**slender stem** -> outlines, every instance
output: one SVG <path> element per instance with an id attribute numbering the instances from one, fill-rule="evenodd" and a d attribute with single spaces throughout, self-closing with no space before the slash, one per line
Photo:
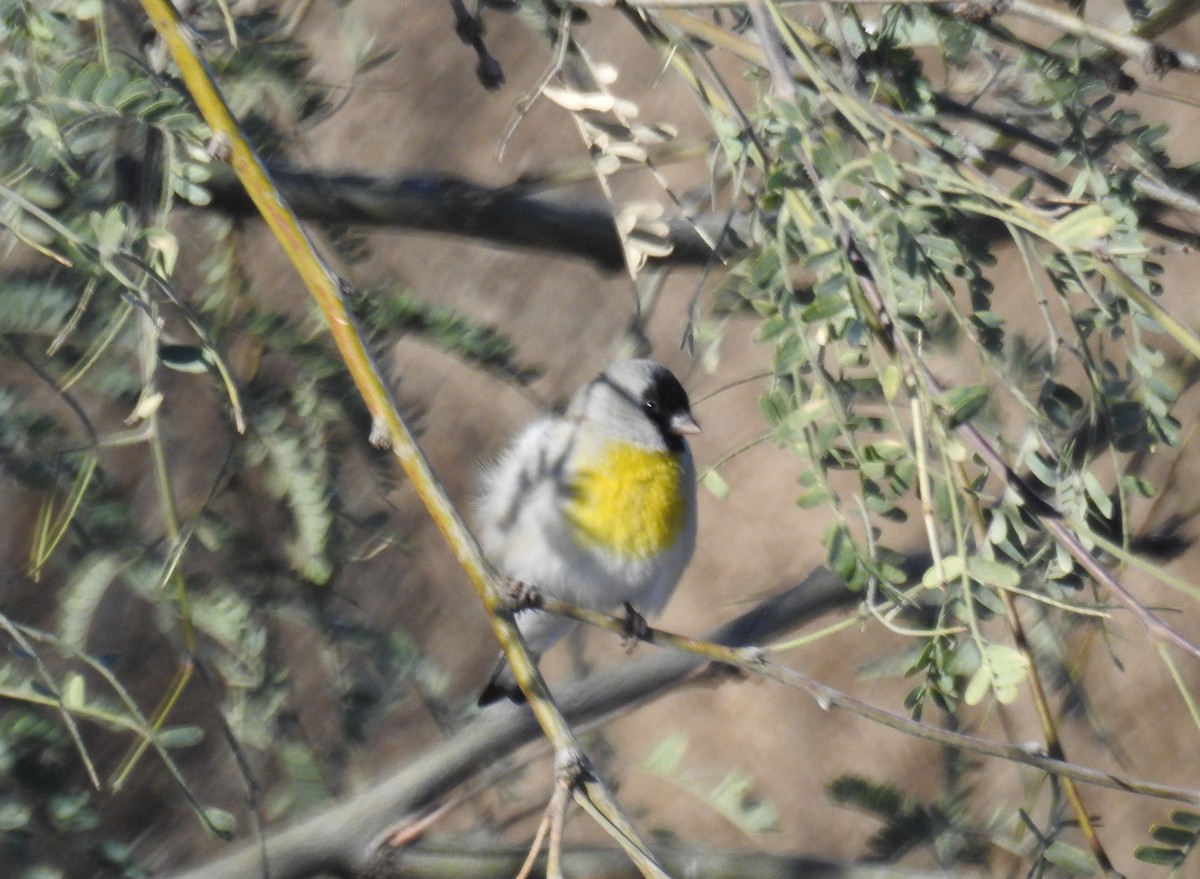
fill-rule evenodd
<path id="1" fill-rule="evenodd" d="M 650 627 L 640 641 L 703 657 L 721 665 L 728 665 L 807 693 L 825 709 L 837 707 L 901 732 L 954 748 L 1036 767 L 1057 776 L 1071 778 L 1087 784 L 1181 802 L 1200 806 L 1200 790 L 1126 778 L 1114 774 L 1067 762 L 1026 747 L 1001 743 L 927 724 L 873 705 L 769 660 L 770 647 L 729 647 L 710 641 L 697 640 Z M 626 636 L 628 625 L 626 618 L 589 610 L 565 602 L 542 599 L 540 609 Z"/>
<path id="2" fill-rule="evenodd" d="M 32 704 L 42 703 L 57 709 L 79 754 L 91 783 L 96 790 L 102 790 L 100 778 L 83 741 L 73 716 L 73 712 L 86 716 L 86 707 L 69 710 L 64 703 L 62 694 L 56 682 L 40 656 L 17 626 L 5 615 L 0 612 L 0 628 L 10 636 L 17 647 L 32 658 L 41 682 L 52 695 L 48 697 L 41 697 L 34 693 L 22 694 L 19 698 Z M 14 694 L 11 698 L 17 698 Z"/>
<path id="3" fill-rule="evenodd" d="M 1017 648 L 1026 658 L 1029 664 L 1029 680 L 1033 701 L 1038 715 L 1049 756 L 1057 760 L 1068 761 L 1065 753 L 1034 656 L 1012 595 L 1004 591 L 1002 595 Z M 1080 828 L 1099 866 L 1106 876 L 1119 876 L 1106 852 L 1100 839 L 1094 823 L 1073 778 L 1063 776 L 1061 780 L 1064 792 L 1070 804 Z"/>

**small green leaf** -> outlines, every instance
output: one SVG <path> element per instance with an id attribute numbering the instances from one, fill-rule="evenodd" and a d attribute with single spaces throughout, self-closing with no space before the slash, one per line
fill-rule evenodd
<path id="1" fill-rule="evenodd" d="M 813 303 L 804 309 L 801 314 L 801 319 L 806 323 L 817 323 L 839 315 L 850 309 L 849 299 L 841 295 L 831 294 L 818 296 Z M 838 286 L 845 287 L 845 276 L 837 275 L 833 280 L 843 282 Z M 828 284 L 828 280 L 820 286 Z"/>
<path id="2" fill-rule="evenodd" d="M 1014 588 L 1020 584 L 1020 573 L 1015 569 L 994 560 L 976 556 L 968 559 L 967 566 L 967 572 L 972 579 L 980 583 L 1001 588 Z"/>
<path id="3" fill-rule="evenodd" d="M 759 398 L 759 406 L 762 416 L 768 425 L 773 427 L 779 425 L 786 417 L 792 408 L 784 394 L 777 391 L 771 391 Z"/>
<path id="4" fill-rule="evenodd" d="M 687 749 L 689 741 L 687 734 L 676 732 L 667 735 L 656 745 L 643 763 L 646 769 L 657 774 L 667 776 L 673 776 L 677 773 Z"/>
<path id="5" fill-rule="evenodd" d="M 236 828 L 236 818 L 231 812 L 215 807 L 206 807 L 203 811 L 203 817 L 210 830 L 217 835 L 223 838 L 229 837 Z"/>
<path id="6" fill-rule="evenodd" d="M 1089 471 L 1084 471 L 1083 476 L 1084 487 L 1088 497 L 1101 515 L 1107 518 L 1112 517 L 1114 508 L 1113 501 L 1103 489 L 1094 474 Z"/>
<path id="7" fill-rule="evenodd" d="M 716 469 L 709 468 L 704 474 L 701 481 L 707 490 L 718 500 L 724 500 L 729 494 L 730 490 L 727 482 Z"/>
<path id="8" fill-rule="evenodd" d="M 1025 654 L 1013 647 L 1001 644 L 988 644 L 985 650 L 987 662 L 990 666 L 994 683 L 998 686 L 1014 686 L 1026 679 L 1030 666 L 1029 659 Z"/>
<path id="9" fill-rule="evenodd" d="M 107 256 L 115 253 L 121 244 L 126 232 L 126 224 L 123 211 L 120 206 L 114 206 L 103 214 L 93 213 L 91 217 L 91 224 L 96 240 L 96 247 L 102 255 Z"/>
<path id="10" fill-rule="evenodd" d="M 1013 703 L 1017 698 L 1019 691 L 1015 686 L 1007 684 L 1002 684 L 997 681 L 993 681 L 993 691 L 996 701 L 1002 705 L 1008 705 Z"/>
<path id="11" fill-rule="evenodd" d="M 835 262 L 839 262 L 843 257 L 842 249 L 836 247 L 813 252 L 803 259 L 804 266 L 814 274 L 820 274 L 831 267 Z"/>
<path id="12" fill-rule="evenodd" d="M 130 80 L 130 73 L 122 66 L 108 66 L 104 76 L 98 84 L 93 96 L 95 102 L 107 107 L 114 107 L 116 99 L 120 93 L 128 84 Z"/>
<path id="13" fill-rule="evenodd" d="M 922 578 L 922 584 L 924 588 L 935 588 L 956 580 L 961 577 L 966 565 L 962 556 L 949 556 L 941 560 L 940 568 L 936 565 L 931 565 L 925 572 Z"/>
<path id="14" fill-rule="evenodd" d="M 748 834 L 760 834 L 774 830 L 777 826 L 777 812 L 771 805 L 760 800 L 752 793 L 752 780 L 743 773 L 731 769 L 705 797 L 711 807 Z"/>
<path id="15" fill-rule="evenodd" d="M 902 382 L 902 373 L 898 366 L 893 363 L 887 365 L 884 369 L 881 376 L 880 382 L 883 393 L 886 400 L 891 401 L 895 399 Z"/>
<path id="16" fill-rule="evenodd" d="M 99 817 L 89 804 L 89 796 L 84 790 L 77 794 L 60 793 L 51 795 L 46 804 L 46 811 L 55 829 L 62 831 L 75 832 L 93 829 L 99 823 Z"/>
<path id="17" fill-rule="evenodd" d="M 997 644 L 988 644 L 984 649 L 984 659 L 969 681 L 963 696 L 964 701 L 969 705 L 978 705 L 990 689 L 998 703 L 1010 704 L 1019 694 L 1018 686 L 1027 677 L 1029 666 L 1028 659 L 1019 651 L 1007 645 Z"/>
<path id="18" fill-rule="evenodd" d="M 128 83 L 114 100 L 114 105 L 122 111 L 136 113 L 136 109 L 157 96 L 157 88 L 150 80 L 142 78 L 137 78 Z"/>
<path id="19" fill-rule="evenodd" d="M 361 75 L 383 65 L 399 54 L 399 50 L 390 50 L 380 52 L 362 62 L 356 72 Z"/>
<path id="20" fill-rule="evenodd" d="M 1144 845 L 1137 847 L 1134 851 L 1134 857 L 1144 862 L 1162 866 L 1174 867 L 1183 863 L 1184 855 L 1178 849 Z"/>
<path id="21" fill-rule="evenodd" d="M 896 162 L 888 152 L 877 148 L 871 155 L 871 164 L 878 180 L 884 185 L 892 189 L 898 189 L 900 182 L 900 178 Z"/>
<path id="22" fill-rule="evenodd" d="M 27 200 L 40 207 L 50 210 L 55 210 L 61 207 L 65 200 L 65 194 L 63 188 L 54 182 L 37 177 L 31 177 L 21 181 L 17 191 Z"/>
<path id="23" fill-rule="evenodd" d="M 189 747 L 199 743 L 204 738 L 204 732 L 200 727 L 193 725 L 187 725 L 162 730 L 156 736 L 157 743 L 166 749 Z"/>
<path id="24" fill-rule="evenodd" d="M 991 687 L 992 679 L 989 668 L 982 666 L 972 676 L 964 693 L 963 699 L 967 705 L 978 705 Z"/>
<path id="25" fill-rule="evenodd" d="M 1070 872 L 1082 875 L 1095 875 L 1097 865 L 1093 856 L 1086 851 L 1056 839 L 1047 847 L 1044 858 L 1057 866 Z"/>
<path id="26" fill-rule="evenodd" d="M 79 709 L 86 705 L 85 681 L 82 675 L 78 673 L 73 673 L 68 676 L 62 690 L 62 703 L 66 709 Z"/>
<path id="27" fill-rule="evenodd" d="M 1153 825 L 1150 831 L 1151 837 L 1157 842 L 1182 849 L 1197 843 L 1196 832 L 1184 828 L 1168 825 Z"/>
<path id="28" fill-rule="evenodd" d="M 6 796 L 0 800 L 0 832 L 16 831 L 26 826 L 32 817 L 33 811 L 31 806 L 12 796 Z"/>
<path id="29" fill-rule="evenodd" d="M 834 573 L 846 580 L 848 585 L 853 589 L 856 582 L 856 575 L 859 571 L 859 562 L 854 541 L 845 526 L 840 524 L 833 524 L 826 532 L 823 541 L 827 549 L 827 560 Z"/>
<path id="30" fill-rule="evenodd" d="M 161 255 L 164 270 L 167 275 L 173 274 L 179 251 L 178 239 L 171 232 L 159 229 L 150 231 L 146 237 L 147 244 Z"/>
<path id="31" fill-rule="evenodd" d="M 205 188 L 188 180 L 176 177 L 172 182 L 172 187 L 176 194 L 191 204 L 202 207 L 208 204 L 212 198 L 211 193 Z"/>
<path id="32" fill-rule="evenodd" d="M 102 14 L 103 8 L 103 3 L 99 0 L 77 0 L 74 7 L 73 13 L 77 21 L 90 21 L 96 19 Z"/>
<path id="33" fill-rule="evenodd" d="M 1048 238 L 1061 248 L 1067 250 L 1081 248 L 1106 236 L 1112 232 L 1116 225 L 1115 219 L 1107 214 L 1099 205 L 1091 204 L 1073 211 L 1054 224 L 1048 232 Z"/>
<path id="34" fill-rule="evenodd" d="M 989 396 L 987 388 L 981 385 L 970 385 L 952 389 L 943 396 L 942 402 L 949 414 L 949 426 L 953 428 L 969 421 L 986 405 Z"/>
<path id="35" fill-rule="evenodd" d="M 1022 201 L 1029 195 L 1032 190 L 1034 183 L 1032 176 L 1026 176 L 1009 191 L 1009 197 L 1015 201 Z"/>
<path id="36" fill-rule="evenodd" d="M 1006 609 L 1004 602 L 998 596 L 995 590 L 988 588 L 974 589 L 972 594 L 979 606 L 995 616 L 1004 616 Z"/>
<path id="37" fill-rule="evenodd" d="M 974 640 L 965 640 L 959 648 L 955 650 L 946 668 L 947 671 L 955 675 L 964 676 L 968 674 L 974 674 L 979 668 L 981 664 L 981 656 L 978 645 Z"/>
<path id="38" fill-rule="evenodd" d="M 1170 812 L 1169 817 L 1172 822 L 1177 825 L 1193 831 L 1200 832 L 1200 814 L 1183 809 L 1175 809 Z"/>
<path id="39" fill-rule="evenodd" d="M 831 499 L 831 495 L 827 488 L 823 485 L 818 484 L 804 490 L 800 494 L 796 499 L 796 505 L 803 509 L 813 509 L 826 503 Z"/>
<path id="40" fill-rule="evenodd" d="M 1071 427 L 1084 404 L 1084 400 L 1071 388 L 1053 381 L 1047 381 L 1041 392 L 1039 404 L 1043 410 L 1057 426 L 1067 430 Z"/>

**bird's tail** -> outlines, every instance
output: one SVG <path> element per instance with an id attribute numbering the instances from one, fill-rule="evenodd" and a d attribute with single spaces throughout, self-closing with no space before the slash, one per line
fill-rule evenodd
<path id="1" fill-rule="evenodd" d="M 479 697 L 477 703 L 478 707 L 484 707 L 500 700 L 507 699 L 516 704 L 522 704 L 526 702 L 525 696 L 518 684 L 506 659 L 502 654 L 496 667 Z"/>

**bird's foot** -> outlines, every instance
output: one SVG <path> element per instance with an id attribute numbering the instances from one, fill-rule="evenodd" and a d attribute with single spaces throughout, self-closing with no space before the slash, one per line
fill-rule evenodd
<path id="1" fill-rule="evenodd" d="M 630 602 L 624 602 L 624 608 L 625 616 L 623 621 L 624 629 L 620 642 L 627 652 L 632 652 L 639 642 L 645 640 L 650 632 L 650 628 L 644 616 L 635 609 Z"/>
<path id="2" fill-rule="evenodd" d="M 511 609 L 515 612 L 540 607 L 542 603 L 542 596 L 537 588 L 523 581 L 510 578 L 507 584 L 508 592 L 507 596 Z"/>

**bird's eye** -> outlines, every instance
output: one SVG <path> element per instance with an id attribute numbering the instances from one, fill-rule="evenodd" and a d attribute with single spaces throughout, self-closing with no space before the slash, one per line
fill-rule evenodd
<path id="1" fill-rule="evenodd" d="M 658 404 L 656 400 L 652 399 L 646 399 L 643 404 L 646 411 L 651 412 L 655 412 L 658 408 Z"/>

